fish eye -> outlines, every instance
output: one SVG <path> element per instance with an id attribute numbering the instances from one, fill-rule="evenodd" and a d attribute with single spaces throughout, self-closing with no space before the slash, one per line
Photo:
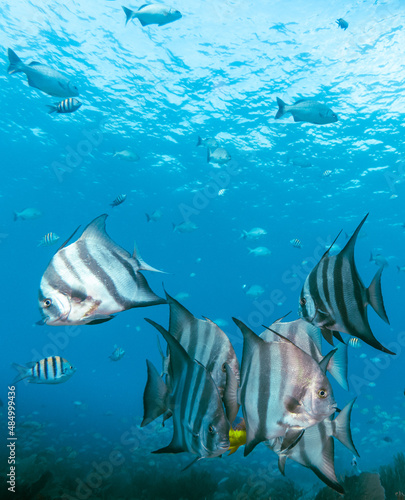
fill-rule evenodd
<path id="1" fill-rule="evenodd" d="M 319 390 L 318 391 L 318 397 L 322 399 L 326 398 L 327 397 L 327 393 L 326 389 L 322 388 Z"/>
<path id="2" fill-rule="evenodd" d="M 221 368 L 223 372 L 226 372 L 226 363 L 223 363 Z"/>
<path id="3" fill-rule="evenodd" d="M 46 298 L 43 302 L 43 306 L 46 308 L 50 307 L 52 305 L 52 301 L 49 297 L 47 300 Z"/>
<path id="4" fill-rule="evenodd" d="M 211 423 L 208 428 L 209 433 L 212 434 L 214 433 L 215 429 L 213 425 Z"/>
<path id="5" fill-rule="evenodd" d="M 301 298 L 300 301 L 300 305 L 303 306 L 306 304 L 306 300 L 305 298 Z"/>

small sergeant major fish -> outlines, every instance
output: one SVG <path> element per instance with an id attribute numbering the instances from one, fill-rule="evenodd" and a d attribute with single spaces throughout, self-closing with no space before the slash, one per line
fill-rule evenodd
<path id="1" fill-rule="evenodd" d="M 60 238 L 56 233 L 50 232 L 41 238 L 41 239 L 38 244 L 38 247 L 43 246 L 49 246 L 55 244 Z"/>
<path id="2" fill-rule="evenodd" d="M 295 248 L 300 248 L 298 249 L 302 248 L 302 245 L 300 240 L 296 238 L 291 240 L 290 241 L 291 245 Z"/>
<path id="3" fill-rule="evenodd" d="M 25 73 L 28 80 L 28 85 L 52 96 L 59 97 L 70 97 L 79 95 L 78 88 L 70 82 L 68 78 L 63 75 L 58 71 L 50 67 L 34 61 L 27 65 L 21 61 L 21 60 L 12 49 L 8 49 L 8 55 L 10 64 L 8 68 L 8 73 L 13 74 L 19 72 Z"/>
<path id="4" fill-rule="evenodd" d="M 182 17 L 181 13 L 177 10 L 163 5 L 150 3 L 151 4 L 144 4 L 135 12 L 130 9 L 123 6 L 126 17 L 126 25 L 131 20 L 137 18 L 143 27 L 152 24 L 156 24 L 160 26 L 176 21 Z"/>
<path id="5" fill-rule="evenodd" d="M 60 113 L 71 113 L 77 110 L 82 106 L 81 102 L 74 98 L 68 98 L 60 102 L 53 105 L 46 105 L 49 109 L 48 113 L 50 114 L 55 112 Z"/>
<path id="6" fill-rule="evenodd" d="M 112 353 L 109 357 L 112 361 L 117 361 L 121 359 L 122 359 L 125 354 L 125 350 L 122 348 L 116 345 L 114 346 L 114 350 Z"/>
<path id="7" fill-rule="evenodd" d="M 111 207 L 115 207 L 123 203 L 126 199 L 127 195 L 125 194 L 119 194 L 110 205 Z"/>
<path id="8" fill-rule="evenodd" d="M 357 349 L 361 347 L 361 341 L 356 337 L 351 337 L 349 341 L 348 340 L 348 345 L 353 348 Z"/>
<path id="9" fill-rule="evenodd" d="M 301 292 L 299 302 L 299 313 L 302 318 L 320 328 L 324 337 L 329 343 L 333 343 L 333 336 L 335 331 L 341 332 L 357 337 L 378 350 L 390 354 L 395 354 L 386 348 L 374 337 L 369 324 L 366 306 L 370 305 L 384 322 L 390 324 L 384 306 L 381 288 L 381 277 L 384 267 L 380 267 L 368 288 L 364 286 L 356 267 L 354 259 L 354 250 L 357 237 L 368 215 L 368 213 L 360 223 L 342 250 L 336 255 L 330 255 L 330 248 L 326 251 L 319 262 L 307 277 Z"/>
<path id="10" fill-rule="evenodd" d="M 59 356 L 53 356 L 42 359 L 37 362 L 30 362 L 26 364 L 26 366 L 15 363 L 11 364 L 19 373 L 13 381 L 13 384 L 18 382 L 24 379 L 28 379 L 28 382 L 39 384 L 56 384 L 64 382 L 72 376 L 76 370 L 67 360 Z"/>
<path id="11" fill-rule="evenodd" d="M 290 112 L 292 115 L 295 122 L 305 122 L 315 124 L 329 124 L 338 121 L 337 115 L 330 108 L 323 104 L 310 99 L 303 99 L 296 101 L 293 105 L 288 105 L 279 98 L 277 96 L 277 103 L 279 107 L 278 111 L 275 116 L 275 119 L 279 119 L 285 114 Z"/>
<path id="12" fill-rule="evenodd" d="M 322 173 L 322 177 L 328 177 L 334 172 L 331 170 L 326 170 Z"/>

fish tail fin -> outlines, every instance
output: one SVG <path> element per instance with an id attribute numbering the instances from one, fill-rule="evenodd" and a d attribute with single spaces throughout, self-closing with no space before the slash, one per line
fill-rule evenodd
<path id="1" fill-rule="evenodd" d="M 173 232 L 174 231 L 176 231 L 176 227 L 177 227 L 175 223 L 172 223 Z"/>
<path id="2" fill-rule="evenodd" d="M 371 253 L 370 251 L 370 256 L 369 260 L 370 262 L 374 260 L 373 255 L 372 251 Z"/>
<path id="3" fill-rule="evenodd" d="M 196 146 L 201 146 L 202 142 L 202 139 L 199 135 L 198 138 Z"/>
<path id="4" fill-rule="evenodd" d="M 347 378 L 348 372 L 348 357 L 347 344 L 341 342 L 337 347 L 337 351 L 330 361 L 328 367 L 329 372 L 342 387 L 346 390 L 348 390 L 348 382 Z"/>
<path id="5" fill-rule="evenodd" d="M 356 400 L 356 398 L 350 402 L 346 405 L 336 418 L 332 422 L 332 432 L 333 436 L 341 442 L 345 446 L 355 455 L 359 456 L 353 442 L 350 427 L 350 422 L 351 412 L 354 404 Z"/>
<path id="6" fill-rule="evenodd" d="M 149 214 L 147 213 L 145 213 L 145 215 L 148 223 L 149 222 L 150 222 L 151 219 Z"/>
<path id="7" fill-rule="evenodd" d="M 49 114 L 53 113 L 57 111 L 57 106 L 55 105 L 46 105 L 49 109 L 48 114 Z"/>
<path id="8" fill-rule="evenodd" d="M 210 162 L 211 154 L 210 150 L 211 149 L 207 148 L 207 163 L 208 163 Z"/>
<path id="9" fill-rule="evenodd" d="M 18 213 L 14 211 L 13 214 L 13 220 L 16 221 L 18 220 L 19 216 L 19 214 Z"/>
<path id="10" fill-rule="evenodd" d="M 286 104 L 281 99 L 277 97 L 277 103 L 279 107 L 279 108 L 275 116 L 275 119 L 278 119 L 282 117 L 286 112 Z"/>
<path id="11" fill-rule="evenodd" d="M 29 368 L 26 367 L 26 366 L 18 364 L 19 363 L 12 363 L 12 367 L 18 371 L 18 375 L 13 379 L 12 384 L 14 384 L 20 381 L 29 376 Z"/>
<path id="12" fill-rule="evenodd" d="M 136 17 L 136 13 L 130 9 L 123 6 L 122 7 L 126 15 L 126 21 L 125 25 L 127 25 L 128 22 L 135 17 Z"/>
<path id="13" fill-rule="evenodd" d="M 166 403 L 168 392 L 167 387 L 154 366 L 149 360 L 146 359 L 148 375 L 143 397 L 144 409 L 144 416 L 140 427 L 142 427 L 148 424 L 164 413 L 167 409 L 167 405 Z"/>
<path id="14" fill-rule="evenodd" d="M 374 277 L 370 285 L 367 290 L 367 303 L 370 304 L 375 311 L 380 317 L 384 321 L 389 324 L 389 320 L 386 313 L 383 301 L 381 285 L 381 276 L 384 266 L 382 266 L 377 272 Z"/>
<path id="15" fill-rule="evenodd" d="M 9 74 L 13 74 L 17 72 L 22 72 L 24 69 L 24 64 L 21 60 L 12 49 L 8 48 L 8 55 L 10 64 L 8 68 L 8 72 Z"/>
<path id="16" fill-rule="evenodd" d="M 242 229 L 242 233 L 240 238 L 245 239 L 247 238 L 247 231 L 243 230 Z"/>

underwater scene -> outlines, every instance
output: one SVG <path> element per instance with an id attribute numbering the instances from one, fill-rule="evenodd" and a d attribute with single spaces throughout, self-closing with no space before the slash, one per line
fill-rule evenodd
<path id="1" fill-rule="evenodd" d="M 113 0 L 4 0 L 0 6 L 1 165 L 0 230 L 2 335 L 0 355 L 0 497 L 22 500 L 145 500 L 176 499 L 249 500 L 396 500 L 405 498 L 405 331 L 402 315 L 405 284 L 405 231 L 404 90 L 405 2 L 401 0 L 222 0 L 185 0 L 139 4 Z"/>

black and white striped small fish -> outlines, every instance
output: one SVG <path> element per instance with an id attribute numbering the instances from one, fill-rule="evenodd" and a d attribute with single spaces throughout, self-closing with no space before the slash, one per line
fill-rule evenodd
<path id="1" fill-rule="evenodd" d="M 228 450 L 230 445 L 229 437 L 230 425 L 225 415 L 221 399 L 214 381 L 206 368 L 201 364 L 190 357 L 178 341 L 165 329 L 151 320 L 146 319 L 161 333 L 168 344 L 170 355 L 171 389 L 168 388 L 154 366 L 147 359 L 148 378 L 144 393 L 144 416 L 141 426 L 145 426 L 159 416 L 170 411 L 173 416 L 173 437 L 171 443 L 167 446 L 153 453 L 172 453 L 189 452 L 197 456 L 196 460 L 212 457 L 220 456 Z"/>
<path id="2" fill-rule="evenodd" d="M 76 111 L 81 107 L 82 103 L 76 99 L 74 98 L 68 98 L 60 102 L 53 105 L 46 105 L 49 109 L 48 114 L 55 113 L 53 112 L 59 113 L 63 113 L 63 114 L 75 112 Z"/>
<path id="3" fill-rule="evenodd" d="M 112 361 L 117 361 L 122 359 L 125 354 L 125 350 L 122 348 L 116 345 L 114 346 L 114 350 L 112 353 L 109 357 Z"/>
<path id="4" fill-rule="evenodd" d="M 288 339 L 296 346 L 308 354 L 316 361 L 320 363 L 323 357 L 321 351 L 322 337 L 321 330 L 315 326 L 302 319 L 298 319 L 291 322 L 282 322 L 281 319 L 270 325 L 260 336 L 264 341 L 269 342 L 278 341 L 277 333 Z M 336 352 L 328 363 L 327 370 L 344 389 L 348 391 L 348 382 L 347 378 L 348 370 L 348 351 L 346 343 L 339 343 Z"/>
<path id="5" fill-rule="evenodd" d="M 170 295 L 166 293 L 166 299 L 170 308 L 170 313 L 169 332 L 182 346 L 192 359 L 194 359 L 205 367 L 212 377 L 222 399 L 226 383 L 226 373 L 224 365 L 225 363 L 230 366 L 239 384 L 239 363 L 232 345 L 227 336 L 215 323 L 208 319 L 199 319 L 195 317 L 182 305 Z M 170 354 L 168 354 L 163 363 L 163 372 L 170 378 L 168 367 L 170 364 Z M 166 383 L 170 386 L 170 382 L 166 379 Z"/>
<path id="6" fill-rule="evenodd" d="M 41 238 L 41 239 L 38 244 L 38 247 L 43 246 L 50 246 L 56 243 L 60 238 L 58 235 L 52 232 L 50 232 Z"/>
<path id="7" fill-rule="evenodd" d="M 127 196 L 126 194 L 119 194 L 110 205 L 111 207 L 115 207 L 121 204 L 126 200 Z"/>
<path id="8" fill-rule="evenodd" d="M 305 429 L 317 424 L 335 412 L 336 405 L 331 386 L 326 376 L 326 368 L 330 359 L 336 351 L 332 351 L 318 363 L 309 355 L 281 336 L 277 342 L 267 342 L 259 337 L 242 322 L 234 318 L 233 319 L 242 332 L 244 338 L 241 368 L 241 384 L 239 390 L 232 372 L 226 365 L 227 379 L 224 400 L 228 415 L 234 415 L 240 400 L 246 427 L 246 444 L 244 452 L 246 457 L 260 442 L 271 440 L 278 437 L 282 438 L 281 451 L 294 446 L 302 436 Z"/>
<path id="9" fill-rule="evenodd" d="M 291 240 L 290 241 L 291 245 L 295 248 L 300 248 L 298 249 L 302 248 L 302 244 L 300 240 L 296 238 Z"/>
<path id="10" fill-rule="evenodd" d="M 278 463 L 280 472 L 284 475 L 286 460 L 289 458 L 302 465 L 310 469 L 326 484 L 338 492 L 344 494 L 344 489 L 337 479 L 334 466 L 334 444 L 333 437 L 337 439 L 355 455 L 359 456 L 353 442 L 350 427 L 350 418 L 352 409 L 355 399 L 345 406 L 334 420 L 331 416 L 316 425 L 306 429 L 302 437 L 297 444 L 293 447 L 280 453 L 281 442 L 279 437 L 266 444 L 279 455 L 279 459 Z"/>
<path id="11" fill-rule="evenodd" d="M 367 317 L 367 304 L 371 305 L 380 318 L 389 323 L 384 306 L 381 288 L 381 277 L 383 266 L 378 270 L 369 287 L 365 288 L 354 263 L 354 249 L 357 237 L 368 215 L 367 213 L 343 249 L 336 255 L 330 255 L 330 251 L 335 241 L 322 257 L 320 261 L 307 277 L 301 292 L 299 303 L 299 312 L 301 317 L 307 321 L 321 328 L 322 333 L 328 342 L 333 343 L 333 332 L 338 331 L 357 337 L 373 347 L 389 354 L 395 354 L 383 346 L 373 335 Z"/>
<path id="12" fill-rule="evenodd" d="M 78 240 L 72 244 L 67 245 L 75 233 L 65 242 L 52 259 L 41 280 L 39 294 L 39 307 L 43 317 L 42 323 L 49 325 L 95 324 L 104 322 L 113 318 L 113 314 L 133 308 L 162 304 L 167 302 L 153 293 L 140 270 L 158 271 L 143 261 L 136 249 L 132 255 L 112 241 L 105 229 L 106 213 L 95 219 L 87 226 Z"/>
<path id="13" fill-rule="evenodd" d="M 37 362 L 30 362 L 26 364 L 26 366 L 15 363 L 11 364 L 19 373 L 13 381 L 13 384 L 27 378 L 29 383 L 44 384 L 58 384 L 66 381 L 73 375 L 76 370 L 67 360 L 59 356 L 51 356 L 43 359 Z"/>

